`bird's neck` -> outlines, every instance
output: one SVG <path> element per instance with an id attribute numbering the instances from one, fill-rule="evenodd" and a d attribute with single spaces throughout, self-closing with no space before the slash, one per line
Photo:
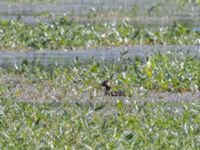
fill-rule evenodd
<path id="1" fill-rule="evenodd" d="M 108 91 L 112 90 L 111 89 L 111 87 L 107 85 L 106 87 L 105 85 L 105 90 Z"/>

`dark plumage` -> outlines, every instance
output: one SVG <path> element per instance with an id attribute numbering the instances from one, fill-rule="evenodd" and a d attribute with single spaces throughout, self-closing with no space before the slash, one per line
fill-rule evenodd
<path id="1" fill-rule="evenodd" d="M 120 90 L 116 91 L 111 91 L 111 86 L 108 85 L 109 81 L 107 80 L 106 80 L 102 82 L 101 86 L 103 86 L 105 90 L 105 95 L 108 96 L 126 96 L 124 92 L 125 91 Z"/>

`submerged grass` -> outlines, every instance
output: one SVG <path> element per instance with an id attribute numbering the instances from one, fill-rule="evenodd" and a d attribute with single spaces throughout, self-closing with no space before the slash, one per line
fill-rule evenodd
<path id="1" fill-rule="evenodd" d="M 22 22 L 18 21 L 14 21 L 0 20 L 0 50 L 11 50 L 20 51 L 48 49 L 48 50 L 57 49 L 69 49 L 86 48 L 90 48 L 102 46 L 108 46 L 133 45 L 143 44 L 152 45 L 156 44 L 167 45 L 199 45 L 200 43 L 199 41 L 200 33 L 187 26 L 182 24 L 176 23 L 172 26 L 160 28 L 157 30 L 146 29 L 135 27 L 131 23 L 127 22 L 119 23 L 80 23 L 72 20 L 68 20 L 66 17 L 62 17 L 59 19 L 49 24 L 41 23 L 34 25 L 26 24 Z"/>
<path id="2" fill-rule="evenodd" d="M 67 103 L 56 104 L 52 103 L 30 104 L 31 103 L 18 102 L 0 97 L 0 145 L 1 149 L 82 149 L 198 149 L 200 141 L 199 137 L 200 119 L 200 103 L 135 103 L 129 106 L 124 106 L 120 100 L 119 101 L 116 106 L 112 106 L 106 105 L 102 107 L 97 106 L 93 108 L 89 106 L 79 105 L 71 105 Z M 107 113 L 109 110 L 114 110 L 115 113 Z"/>

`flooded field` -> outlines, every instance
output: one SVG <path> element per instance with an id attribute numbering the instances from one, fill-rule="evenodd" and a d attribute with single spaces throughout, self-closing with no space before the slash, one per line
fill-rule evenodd
<path id="1" fill-rule="evenodd" d="M 0 0 L 0 149 L 98 149 L 199 149 L 200 145 L 199 131 L 200 125 L 200 0 L 194 0 L 187 1 L 179 0 L 79 0 Z"/>

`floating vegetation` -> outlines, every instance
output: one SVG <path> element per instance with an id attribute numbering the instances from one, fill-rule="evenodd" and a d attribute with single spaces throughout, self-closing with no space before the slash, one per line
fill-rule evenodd
<path id="1" fill-rule="evenodd" d="M 95 48 L 101 46 L 110 46 L 133 45 L 153 45 L 157 44 L 164 45 L 199 45 L 200 38 L 200 33 L 187 26 L 175 22 L 173 26 L 168 26 L 160 28 L 156 30 L 139 28 L 127 22 L 121 23 L 79 23 L 73 20 L 69 20 L 65 17 L 61 17 L 60 19 L 49 24 L 41 23 L 34 25 L 26 24 L 19 21 L 8 20 L 0 20 L 0 50 L 13 50 L 18 51 L 37 50 L 48 49 L 46 50 L 68 49 Z"/>
<path id="2" fill-rule="evenodd" d="M 130 106 L 126 106 L 119 100 L 116 106 L 110 106 L 105 104 L 92 106 L 86 105 L 85 106 L 76 104 L 72 105 L 68 104 L 67 102 L 59 104 L 54 103 L 38 104 L 23 102 L 19 102 L 3 98 L 0 97 L 0 134 L 1 148 L 4 149 L 83 149 L 132 149 L 136 148 L 143 149 L 177 149 L 181 148 L 196 149 L 200 146 L 199 136 L 200 118 L 200 107 L 199 103 L 153 103 L 149 102 L 143 103 L 134 103 Z"/>

